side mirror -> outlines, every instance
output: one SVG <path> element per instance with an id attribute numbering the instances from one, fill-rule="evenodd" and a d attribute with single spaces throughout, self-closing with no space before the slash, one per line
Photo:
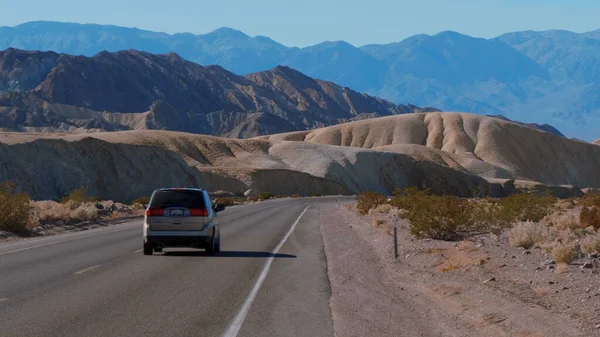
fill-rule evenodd
<path id="1" fill-rule="evenodd" d="M 214 209 L 215 212 L 220 212 L 224 210 L 225 209 L 225 205 L 223 204 L 215 204 Z"/>

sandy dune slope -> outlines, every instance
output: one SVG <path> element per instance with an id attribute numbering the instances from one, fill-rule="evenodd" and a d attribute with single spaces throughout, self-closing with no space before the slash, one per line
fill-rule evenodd
<path id="1" fill-rule="evenodd" d="M 572 185 L 580 188 L 600 186 L 600 148 L 588 143 L 572 140 L 510 122 L 490 117 L 464 113 L 419 113 L 373 119 L 343 124 L 315 130 L 260 137 L 266 140 L 283 140 L 364 148 L 406 154 L 420 160 L 427 160 L 446 166 L 463 170 L 487 178 L 521 179 L 559 185 Z"/>
<path id="2" fill-rule="evenodd" d="M 79 186 L 86 186 L 90 192 L 104 198 L 127 200 L 148 194 L 155 188 L 163 186 L 200 186 L 214 190 L 241 192 L 251 188 L 256 192 L 267 191 L 279 194 L 345 194 L 368 190 L 390 193 L 396 187 L 426 184 L 437 191 L 469 196 L 479 185 L 490 185 L 484 179 L 426 161 L 418 161 L 406 155 L 365 149 L 299 142 L 228 139 L 165 131 L 127 131 L 122 132 L 87 134 L 40 134 L 0 133 L 0 173 L 4 180 L 14 180 L 36 199 L 57 199 Z"/>
<path id="3" fill-rule="evenodd" d="M 593 144 L 600 145 L 600 139 L 599 139 L 595 141 L 594 140 Z"/>

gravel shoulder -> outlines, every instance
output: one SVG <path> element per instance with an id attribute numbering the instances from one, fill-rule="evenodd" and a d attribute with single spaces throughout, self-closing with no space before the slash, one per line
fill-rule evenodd
<path id="1" fill-rule="evenodd" d="M 453 243 L 412 239 L 404 222 L 399 222 L 399 260 L 393 259 L 393 241 L 389 224 L 373 227 L 370 216 L 361 217 L 348 207 L 324 204 L 321 208 L 321 228 L 328 265 L 328 272 L 332 289 L 331 305 L 336 336 L 532 336 L 600 336 L 600 329 L 596 328 L 599 312 L 600 284 L 597 273 L 598 268 L 582 269 L 578 266 L 567 266 L 565 270 L 540 265 L 545 259 L 543 252 L 535 250 L 528 252 L 510 247 L 503 237 L 484 236 L 470 242 Z"/>

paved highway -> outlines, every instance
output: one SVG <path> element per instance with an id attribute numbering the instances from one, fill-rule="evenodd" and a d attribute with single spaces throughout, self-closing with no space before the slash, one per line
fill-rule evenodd
<path id="1" fill-rule="evenodd" d="M 228 336 L 333 336 L 332 317 L 329 305 L 330 290 L 319 220 L 319 204 L 338 201 L 332 197 L 275 200 L 263 203 L 231 207 L 219 214 L 222 236 L 222 252 L 210 257 L 201 250 L 169 249 L 148 257 L 142 254 L 142 219 L 101 229 L 0 245 L 0 336 Z"/>

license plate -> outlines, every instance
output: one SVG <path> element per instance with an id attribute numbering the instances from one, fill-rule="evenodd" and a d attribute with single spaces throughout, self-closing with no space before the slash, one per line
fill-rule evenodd
<path id="1" fill-rule="evenodd" d="M 184 213 L 183 210 L 171 210 L 170 212 L 170 216 L 183 216 Z"/>

